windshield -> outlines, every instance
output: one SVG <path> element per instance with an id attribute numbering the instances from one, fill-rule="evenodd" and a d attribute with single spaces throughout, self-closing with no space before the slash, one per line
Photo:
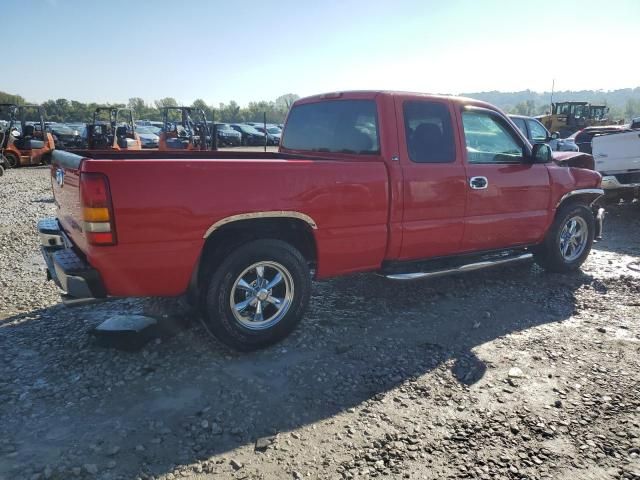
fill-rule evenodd
<path id="1" fill-rule="evenodd" d="M 290 112 L 283 142 L 283 147 L 291 149 L 324 152 L 367 154 L 373 154 L 380 153 L 376 103 L 372 100 L 332 100 L 294 106 Z"/>
<path id="2" fill-rule="evenodd" d="M 267 129 L 268 133 L 273 134 L 280 134 L 281 132 L 281 130 L 279 128 L 275 127 L 268 127 Z"/>
<path id="3" fill-rule="evenodd" d="M 149 134 L 154 134 L 156 133 L 151 127 L 147 126 L 139 126 L 135 128 L 138 133 Z"/>
<path id="4" fill-rule="evenodd" d="M 218 131 L 223 130 L 233 130 L 229 124 L 216 124 L 216 128 Z"/>
<path id="5" fill-rule="evenodd" d="M 239 125 L 240 129 L 247 133 L 253 133 L 257 134 L 261 133 L 252 126 L 248 125 Z"/>

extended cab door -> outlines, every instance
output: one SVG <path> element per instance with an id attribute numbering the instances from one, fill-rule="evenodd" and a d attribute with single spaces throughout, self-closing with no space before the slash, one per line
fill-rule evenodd
<path id="1" fill-rule="evenodd" d="M 460 112 L 463 136 L 466 147 L 465 156 L 467 205 L 464 236 L 462 242 L 464 251 L 482 251 L 535 243 L 542 239 L 548 224 L 550 193 L 550 180 L 546 165 L 533 163 L 530 159 L 530 146 L 501 113 L 489 109 L 466 106 Z"/>
<path id="2" fill-rule="evenodd" d="M 466 184 L 462 150 L 454 128 L 455 112 L 449 100 L 426 97 L 400 95 L 395 97 L 399 144 L 399 161 L 401 165 L 403 178 L 403 208 L 401 259 L 414 259 L 450 255 L 460 252 L 464 227 L 464 214 L 466 195 Z"/>

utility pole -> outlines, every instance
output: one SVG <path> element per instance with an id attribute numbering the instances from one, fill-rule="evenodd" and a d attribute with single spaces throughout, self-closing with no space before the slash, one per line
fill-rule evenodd
<path id="1" fill-rule="evenodd" d="M 553 96 L 555 83 L 555 79 L 552 79 L 552 85 L 550 103 L 550 114 L 553 114 Z"/>

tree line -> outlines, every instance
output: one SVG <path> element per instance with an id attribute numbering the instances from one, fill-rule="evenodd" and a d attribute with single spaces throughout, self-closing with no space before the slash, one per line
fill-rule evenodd
<path id="1" fill-rule="evenodd" d="M 252 121 L 261 122 L 265 113 L 269 123 L 282 123 L 292 103 L 299 97 L 294 94 L 284 94 L 272 101 L 262 101 L 250 102 L 243 107 L 233 100 L 228 103 L 221 103 L 216 106 L 209 105 L 202 99 L 195 100 L 190 106 L 202 109 L 206 114 L 208 119 L 226 123 L 247 122 Z M 554 101 L 585 101 L 596 104 L 606 104 L 610 109 L 610 116 L 611 121 L 629 120 L 640 116 L 640 87 L 607 91 L 591 90 L 554 92 Z M 532 116 L 543 114 L 550 110 L 550 92 L 535 92 L 527 90 L 519 92 L 500 92 L 496 91 L 467 93 L 461 95 L 492 103 L 509 113 Z M 104 106 L 96 103 L 85 103 L 62 98 L 54 100 L 47 100 L 43 104 L 47 121 L 68 122 L 87 122 L 91 120 L 96 107 Z M 109 104 L 111 106 L 132 108 L 136 119 L 162 121 L 160 109 L 165 106 L 178 106 L 177 100 L 169 96 L 147 104 L 142 98 L 135 97 L 129 99 L 126 104 Z M 0 103 L 12 103 L 23 104 L 28 102 L 22 96 L 0 92 Z"/>
<path id="2" fill-rule="evenodd" d="M 162 121 L 161 107 L 181 106 L 175 98 L 167 97 L 148 103 L 141 98 L 135 97 L 129 99 L 127 103 L 98 104 L 93 102 L 85 103 L 62 98 L 54 100 L 48 100 L 42 103 L 47 121 L 60 122 L 88 122 L 92 120 L 95 109 L 101 106 L 109 106 L 132 109 L 135 119 L 143 120 Z M 203 110 L 209 120 L 226 123 L 236 123 L 253 121 L 262 122 L 266 113 L 267 123 L 283 123 L 291 104 L 300 96 L 293 94 L 286 94 L 280 96 L 273 101 L 263 101 L 251 102 L 243 108 L 233 100 L 226 104 L 221 102 L 218 106 L 208 105 L 203 99 L 197 99 L 189 106 Z M 19 105 L 28 103 L 23 96 L 0 92 L 0 103 L 14 103 Z"/>

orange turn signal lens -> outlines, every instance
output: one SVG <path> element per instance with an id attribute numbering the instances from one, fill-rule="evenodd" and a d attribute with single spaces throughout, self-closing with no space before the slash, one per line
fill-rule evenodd
<path id="1" fill-rule="evenodd" d="M 109 209 L 107 208 L 98 208 L 85 207 L 83 210 L 83 217 L 86 222 L 109 222 L 110 218 Z"/>

